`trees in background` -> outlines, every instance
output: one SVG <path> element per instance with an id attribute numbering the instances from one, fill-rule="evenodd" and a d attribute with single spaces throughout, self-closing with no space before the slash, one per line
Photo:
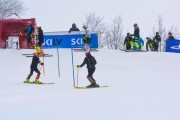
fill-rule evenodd
<path id="1" fill-rule="evenodd" d="M 100 37 L 99 38 L 99 48 L 116 49 L 121 49 L 121 47 L 123 43 L 124 40 L 123 31 L 122 17 L 120 15 L 118 16 L 113 19 L 111 25 L 106 25 L 104 22 L 104 17 L 99 16 L 94 12 L 86 15 L 86 18 L 84 24 L 88 25 L 89 30 L 94 31 L 100 32 L 99 33 Z M 175 26 L 173 26 L 168 30 L 166 30 L 165 26 L 163 23 L 163 19 L 161 15 L 159 15 L 157 21 L 157 25 L 153 27 L 152 33 L 150 36 L 152 39 L 158 31 L 161 37 L 161 41 L 160 46 L 159 48 L 161 52 L 163 50 L 165 46 L 165 41 L 163 40 L 166 40 L 168 33 L 168 32 L 172 32 L 174 37 L 177 39 L 180 39 L 180 35 L 179 28 Z M 143 36 L 146 37 L 148 36 Z"/>
<path id="2" fill-rule="evenodd" d="M 3 19 L 8 17 L 15 13 L 16 14 L 20 14 L 24 12 L 24 9 L 23 2 L 19 0 L 0 0 L 0 19 Z"/>
<path id="3" fill-rule="evenodd" d="M 104 18 L 100 16 L 96 15 L 93 11 L 93 13 L 89 13 L 86 17 L 84 24 L 86 24 L 88 26 L 89 30 L 94 31 L 100 32 L 99 33 L 99 48 L 117 49 L 120 49 L 121 45 L 120 42 L 122 39 L 123 30 L 122 27 L 122 20 L 121 16 L 119 16 L 112 20 L 112 25 L 107 26 L 104 22 Z"/>

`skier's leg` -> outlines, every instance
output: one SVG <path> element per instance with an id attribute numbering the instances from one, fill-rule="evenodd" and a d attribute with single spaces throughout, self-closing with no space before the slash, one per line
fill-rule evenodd
<path id="1" fill-rule="evenodd" d="M 95 68 L 91 69 L 88 69 L 88 74 L 87 78 L 90 82 L 92 84 L 87 87 L 99 87 L 96 83 L 96 81 L 93 77 L 93 73 L 95 72 Z"/>
<path id="2" fill-rule="evenodd" d="M 37 74 L 35 81 L 36 84 L 40 84 L 42 82 L 39 81 L 40 75 L 41 74 L 39 70 L 37 68 L 34 70 Z"/>
<path id="3" fill-rule="evenodd" d="M 30 79 L 33 74 L 33 70 L 34 71 L 31 67 L 30 73 L 26 79 L 25 83 L 30 83 Z"/>

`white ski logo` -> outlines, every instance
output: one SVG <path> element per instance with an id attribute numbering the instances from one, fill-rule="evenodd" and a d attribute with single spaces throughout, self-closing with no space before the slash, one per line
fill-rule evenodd
<path id="1" fill-rule="evenodd" d="M 180 44 L 177 46 L 171 46 L 171 49 L 180 50 Z"/>

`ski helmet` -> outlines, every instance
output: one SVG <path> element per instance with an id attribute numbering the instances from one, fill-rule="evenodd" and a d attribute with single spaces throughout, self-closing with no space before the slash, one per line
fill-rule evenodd
<path id="1" fill-rule="evenodd" d="M 85 25 L 82 26 L 84 27 L 82 28 L 87 29 L 87 26 Z"/>
<path id="2" fill-rule="evenodd" d="M 74 24 L 73 22 L 72 27 L 75 28 L 76 26 L 75 22 Z"/>
<path id="3" fill-rule="evenodd" d="M 135 22 L 133 26 L 135 27 L 138 27 L 138 24 L 136 23 Z"/>

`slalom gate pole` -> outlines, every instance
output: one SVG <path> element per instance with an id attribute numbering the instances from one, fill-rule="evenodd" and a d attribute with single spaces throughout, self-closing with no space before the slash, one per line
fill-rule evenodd
<path id="1" fill-rule="evenodd" d="M 79 68 L 77 68 L 77 88 L 78 86 L 78 80 Z"/>
<path id="2" fill-rule="evenodd" d="M 58 73 L 60 79 L 60 70 L 59 57 L 59 50 L 57 46 L 57 51 L 58 63 Z"/>
<path id="3" fill-rule="evenodd" d="M 72 64 L 73 76 L 73 85 L 75 88 L 75 81 L 74 68 L 74 62 L 73 49 L 71 47 L 71 52 L 72 60 Z"/>
<path id="4" fill-rule="evenodd" d="M 43 75 L 45 75 L 45 65 L 43 65 Z M 45 54 L 44 51 L 44 47 L 43 49 L 43 54 L 44 52 L 43 59 L 43 64 L 44 62 L 44 58 Z"/>

